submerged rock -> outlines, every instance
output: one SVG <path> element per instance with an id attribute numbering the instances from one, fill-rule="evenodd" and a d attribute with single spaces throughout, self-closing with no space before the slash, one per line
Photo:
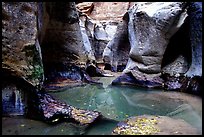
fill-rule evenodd
<path id="1" fill-rule="evenodd" d="M 101 115 L 100 112 L 87 110 L 79 109 L 62 102 L 54 98 L 48 94 L 42 93 L 38 93 L 39 103 L 39 108 L 42 109 L 42 117 L 45 122 L 52 123 L 61 122 L 67 119 L 67 120 L 71 121 L 70 120 L 75 122 L 81 125 L 85 125 L 84 126 L 92 123 L 93 122 Z"/>
<path id="2" fill-rule="evenodd" d="M 163 83 L 164 82 L 162 78 L 160 77 L 153 77 L 152 79 L 148 80 L 148 81 L 141 76 L 142 77 L 137 77 L 137 78 L 132 75 L 132 73 L 125 73 L 123 74 L 115 79 L 115 80 L 112 81 L 112 85 L 127 85 L 140 86 L 150 88 L 162 88 L 164 86 Z"/>
<path id="3" fill-rule="evenodd" d="M 130 117 L 124 121 L 118 123 L 117 127 L 112 131 L 112 134 L 115 135 L 190 135 L 194 135 L 198 134 L 196 129 L 194 128 L 183 120 L 179 119 L 175 119 L 165 116 L 159 116 L 147 115 L 144 115 L 140 116 Z"/>

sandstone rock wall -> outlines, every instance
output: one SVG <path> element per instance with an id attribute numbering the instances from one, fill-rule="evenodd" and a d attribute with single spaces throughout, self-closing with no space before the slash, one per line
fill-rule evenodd
<path id="1" fill-rule="evenodd" d="M 133 4 L 135 2 L 81 2 L 83 3 L 78 3 L 77 6 L 78 10 L 82 13 L 80 17 L 86 29 L 89 40 L 92 47 L 95 58 L 96 63 L 105 63 L 111 64 L 111 62 L 117 62 L 115 63 L 116 67 L 115 68 L 116 70 L 118 65 L 122 65 L 125 66 L 127 62 L 128 57 L 128 54 L 125 54 L 127 50 L 130 50 L 124 46 L 120 46 L 119 54 L 121 54 L 118 56 L 113 58 L 116 60 L 117 57 L 117 61 L 108 61 L 105 59 L 106 61 L 104 62 L 104 59 L 103 54 L 108 54 L 108 49 L 107 45 L 113 38 L 116 32 L 117 28 L 118 25 L 121 24 L 123 16 L 127 11 Z M 116 52 L 117 47 L 112 46 L 112 47 Z M 128 45 L 127 42 L 123 45 Z M 121 25 L 119 27 L 122 31 Z"/>
<path id="2" fill-rule="evenodd" d="M 41 50 L 37 37 L 37 2 L 2 2 L 2 69 L 13 75 L 20 77 L 24 79 L 28 82 L 35 86 L 42 84 L 43 78 L 43 70 Z"/>

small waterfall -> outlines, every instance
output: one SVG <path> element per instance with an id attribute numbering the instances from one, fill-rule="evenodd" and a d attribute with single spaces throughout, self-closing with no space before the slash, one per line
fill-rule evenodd
<path id="1" fill-rule="evenodd" d="M 112 82 L 115 78 L 116 77 L 101 77 L 99 81 L 100 82 L 104 83 L 103 84 L 103 87 L 105 91 L 108 91 L 109 87 L 108 89 L 109 84 L 110 86 Z"/>
<path id="2" fill-rule="evenodd" d="M 3 115 L 24 115 L 25 111 L 25 100 L 24 102 L 25 96 L 22 91 L 18 89 L 13 85 L 10 85 L 2 89 L 2 99 Z"/>
<path id="3" fill-rule="evenodd" d="M 15 101 L 14 108 L 15 106 L 15 111 L 17 114 L 15 115 L 23 115 L 25 110 L 25 106 L 22 101 L 23 97 L 21 94 L 22 93 L 18 90 L 15 90 L 14 93 L 15 97 Z"/>

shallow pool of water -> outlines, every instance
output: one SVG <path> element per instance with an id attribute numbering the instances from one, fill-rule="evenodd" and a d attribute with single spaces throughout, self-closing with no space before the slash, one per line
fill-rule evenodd
<path id="1" fill-rule="evenodd" d="M 152 115 L 168 116 L 174 118 L 183 119 L 194 127 L 198 129 L 198 134 L 202 134 L 202 98 L 184 93 L 158 90 L 150 90 L 142 88 L 131 87 L 127 86 L 108 86 L 110 82 L 114 78 L 100 78 L 99 81 L 103 81 L 103 85 L 87 85 L 80 87 L 76 87 L 67 89 L 57 92 L 50 92 L 51 95 L 65 102 L 78 108 L 84 109 L 95 110 L 101 112 L 104 117 L 109 119 L 103 119 L 86 129 L 78 126 L 71 123 L 63 122 L 59 124 L 55 125 L 49 125 L 44 123 L 40 121 L 31 120 L 19 117 L 8 118 L 4 117 L 2 119 L 2 128 L 3 134 L 7 134 L 11 135 L 16 134 L 31 134 L 35 135 L 54 134 L 60 135 L 63 134 L 69 135 L 72 134 L 85 134 L 96 135 L 94 134 L 106 135 L 111 134 L 112 130 L 116 127 L 117 123 L 131 116 L 137 116 L 145 114 Z"/>

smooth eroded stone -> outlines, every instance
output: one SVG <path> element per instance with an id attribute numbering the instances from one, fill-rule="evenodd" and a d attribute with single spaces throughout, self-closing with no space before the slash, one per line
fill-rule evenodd
<path id="1" fill-rule="evenodd" d="M 58 63 L 54 63 L 56 64 L 47 64 L 45 67 L 46 70 L 50 70 L 45 72 L 46 79 L 45 79 L 43 87 L 47 90 L 57 90 L 69 87 L 81 86 L 87 83 L 92 82 L 92 80 L 87 73 L 85 69 L 78 66 L 74 64 L 66 64 L 66 65 Z"/>
<path id="2" fill-rule="evenodd" d="M 188 13 L 190 22 L 190 35 L 191 51 L 192 61 L 191 65 L 189 69 L 186 73 L 185 75 L 188 77 L 198 76 L 202 76 L 202 41 L 202 2 L 190 2 L 187 13 Z"/>
<path id="3" fill-rule="evenodd" d="M 150 87 L 154 87 L 152 84 L 156 82 L 155 87 L 159 87 L 163 87 L 163 80 L 160 78 L 161 74 L 161 67 L 163 56 L 170 38 L 176 33 L 183 23 L 185 19 L 187 14 L 185 10 L 186 8 L 186 2 L 138 2 L 129 9 L 128 14 L 128 35 L 130 46 L 129 56 L 128 61 L 126 67 L 123 71 L 123 73 L 131 73 L 139 81 L 143 81 L 141 86 Z M 137 85 L 139 83 L 134 83 Z"/>
<path id="4" fill-rule="evenodd" d="M 128 40 L 128 31 L 127 20 L 124 19 L 123 21 L 118 24 L 116 32 L 114 36 L 111 41 L 109 41 L 105 48 L 103 53 L 103 57 L 104 63 L 110 64 L 114 69 L 115 67 L 115 71 L 117 71 L 117 67 L 120 65 L 124 65 L 124 67 L 127 63 L 129 55 L 128 56 L 130 49 L 130 44 Z"/>

